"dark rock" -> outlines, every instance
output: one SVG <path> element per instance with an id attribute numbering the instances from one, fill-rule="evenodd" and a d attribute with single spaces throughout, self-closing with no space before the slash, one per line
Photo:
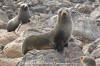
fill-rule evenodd
<path id="1" fill-rule="evenodd" d="M 83 3 L 88 0 L 70 0 L 71 2 L 76 3 Z"/>

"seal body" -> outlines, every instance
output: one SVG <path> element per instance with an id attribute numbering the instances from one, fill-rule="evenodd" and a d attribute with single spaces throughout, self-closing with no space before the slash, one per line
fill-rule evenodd
<path id="1" fill-rule="evenodd" d="M 68 8 L 62 8 L 58 10 L 58 25 L 56 27 L 56 32 L 54 33 L 56 33 L 54 38 L 55 48 L 58 52 L 63 52 L 65 44 L 67 47 L 68 45 L 68 41 L 70 40 L 72 32 L 72 21 L 70 12 Z"/>
<path id="2" fill-rule="evenodd" d="M 53 45 L 49 44 L 51 43 L 50 38 L 51 35 L 48 33 L 44 33 L 46 34 L 34 35 L 30 36 L 25 39 L 23 45 L 22 46 L 22 50 L 23 54 L 25 54 L 29 51 L 33 49 L 39 49 L 37 50 L 44 49 L 48 49 L 53 48 Z M 51 37 L 51 39 L 52 39 L 52 38 Z"/>
<path id="3" fill-rule="evenodd" d="M 17 29 L 20 24 L 21 24 L 21 25 L 29 22 L 30 15 L 29 11 L 28 6 L 27 4 L 21 4 L 20 7 L 18 14 L 18 15 L 15 16 L 15 17 L 8 21 L 7 28 L 8 33 L 9 32 L 17 30 L 16 29 L 16 27 Z"/>
<path id="4" fill-rule="evenodd" d="M 33 49 L 48 49 L 53 48 L 59 52 L 62 52 L 64 50 L 64 46 L 67 46 L 68 44 L 68 42 L 71 36 L 72 32 L 72 22 L 70 12 L 68 8 L 62 8 L 58 10 L 57 24 L 56 25 L 54 29 L 53 29 L 49 32 L 37 35 L 33 35 L 28 37 L 25 39 L 23 44 L 22 49 L 23 54 L 24 54 L 28 53 L 26 52 Z"/>
<path id="5" fill-rule="evenodd" d="M 20 22 L 18 18 L 18 16 L 14 17 L 13 19 L 9 20 L 7 27 L 7 30 L 8 32 L 15 31 L 15 30 L 18 26 Z"/>

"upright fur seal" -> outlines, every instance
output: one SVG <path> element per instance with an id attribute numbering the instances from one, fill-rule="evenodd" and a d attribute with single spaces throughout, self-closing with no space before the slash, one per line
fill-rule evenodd
<path id="1" fill-rule="evenodd" d="M 68 44 L 68 42 L 71 36 L 72 32 L 72 21 L 71 17 L 70 10 L 69 8 L 62 8 L 58 10 L 57 24 L 54 29 L 49 32 L 40 34 L 38 35 L 34 35 L 30 36 L 25 39 L 23 44 L 22 49 L 23 54 L 24 54 L 28 53 L 26 52 L 33 49 L 46 49 L 55 48 L 55 50 L 59 51 L 57 52 L 62 52 L 64 50 L 64 46 L 67 46 Z"/>
<path id="2" fill-rule="evenodd" d="M 9 32 L 17 30 L 16 29 L 17 27 L 19 31 L 20 26 L 23 24 L 30 22 L 29 17 L 30 19 L 30 16 L 29 9 L 27 4 L 24 3 L 20 5 L 20 9 L 19 10 L 18 15 L 15 16 L 15 17 L 8 21 L 7 30 Z"/>

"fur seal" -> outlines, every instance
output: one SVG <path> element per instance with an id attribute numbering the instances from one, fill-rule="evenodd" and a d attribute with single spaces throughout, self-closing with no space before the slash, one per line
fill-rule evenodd
<path id="1" fill-rule="evenodd" d="M 32 35 L 26 38 L 23 43 L 22 47 L 22 51 L 24 55 L 25 53 L 26 55 L 27 51 L 34 49 L 44 49 L 55 48 L 55 50 L 59 51 L 57 52 L 62 52 L 64 50 L 64 46 L 68 46 L 68 42 L 71 36 L 72 32 L 72 21 L 71 17 L 70 10 L 69 8 L 64 8 L 66 7 L 59 9 L 58 12 L 57 23 L 54 29 L 53 29 L 49 32 L 37 35 Z"/>
<path id="2" fill-rule="evenodd" d="M 21 25 L 27 23 L 31 21 L 29 20 L 30 16 L 29 9 L 27 4 L 24 3 L 20 5 L 20 8 L 17 16 L 16 16 L 10 20 L 8 21 L 7 28 L 8 33 L 9 32 L 17 30 L 15 29 L 18 28 L 17 32 L 18 31 Z"/>
<path id="3" fill-rule="evenodd" d="M 96 66 L 96 63 L 94 59 L 90 57 L 86 56 L 80 56 L 80 59 L 83 65 L 86 66 Z"/>

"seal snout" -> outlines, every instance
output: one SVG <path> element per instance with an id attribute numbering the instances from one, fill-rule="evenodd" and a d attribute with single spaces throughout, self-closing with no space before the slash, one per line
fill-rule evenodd
<path id="1" fill-rule="evenodd" d="M 80 60 L 84 59 L 83 58 L 83 56 L 80 56 Z"/>
<path id="2" fill-rule="evenodd" d="M 63 11 L 61 15 L 63 16 L 67 16 L 67 12 L 65 11 Z"/>

